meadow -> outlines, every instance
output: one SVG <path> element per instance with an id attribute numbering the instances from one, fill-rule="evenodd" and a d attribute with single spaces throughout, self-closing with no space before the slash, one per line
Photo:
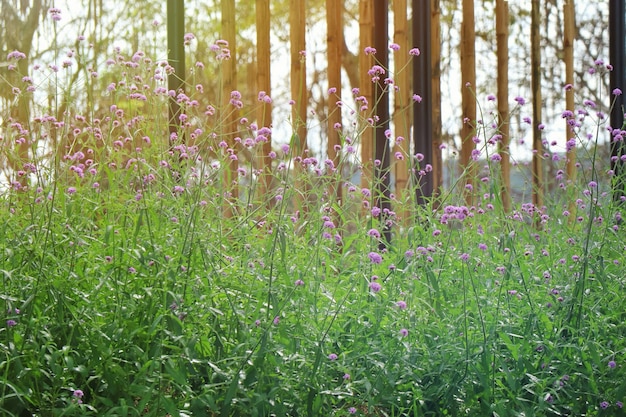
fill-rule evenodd
<path id="1" fill-rule="evenodd" d="M 461 181 L 420 206 L 415 203 L 414 190 L 391 197 L 392 210 L 377 208 L 376 183 L 365 186 L 355 179 L 367 162 L 359 161 L 358 146 L 370 109 L 357 110 L 341 130 L 343 147 L 338 164 L 298 148 L 296 136 L 274 139 L 271 172 L 261 172 L 252 158 L 274 132 L 251 121 L 259 103 L 243 103 L 234 91 L 228 104 L 198 84 L 175 96 L 183 111 L 177 131 L 169 133 L 167 112 L 167 65 L 139 52 L 126 57 L 121 51 L 109 61 L 111 84 L 100 93 L 111 106 L 99 113 L 80 110 L 86 96 L 68 104 L 61 120 L 41 112 L 27 121 L 7 120 L 0 133 L 3 158 L 15 160 L 17 145 L 29 143 L 28 159 L 20 160 L 0 198 L 0 315 L 0 414 L 8 416 L 348 416 L 621 416 L 626 395 L 626 286 L 623 201 L 610 190 L 616 174 L 598 150 L 607 134 L 620 141 L 624 132 L 608 127 L 609 103 L 594 103 L 577 96 L 577 108 L 568 113 L 581 161 L 575 182 L 564 177 L 565 158 L 551 158 L 556 166 L 544 207 L 517 200 L 510 212 L 503 209 L 499 161 L 492 144 L 497 134 L 492 103 L 481 103 L 486 121 L 477 124 L 480 173 L 485 174 L 471 191 Z M 393 155 L 407 160 L 414 176 L 429 169 L 418 155 Z M 224 120 L 237 111 L 240 128 L 236 139 L 226 137 Z M 607 76 L 605 64 L 596 61 L 592 76 Z M 474 195 L 474 205 L 465 205 L 468 191 Z M 527 111 L 520 99 L 513 113 Z M 27 94 L 25 85 L 14 94 Z"/>

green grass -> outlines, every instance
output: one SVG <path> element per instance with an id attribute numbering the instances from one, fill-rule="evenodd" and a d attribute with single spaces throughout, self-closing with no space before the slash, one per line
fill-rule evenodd
<path id="1" fill-rule="evenodd" d="M 487 416 L 625 415 L 618 402 L 626 399 L 626 309 L 624 261 L 626 238 L 620 221 L 622 205 L 612 201 L 603 160 L 580 169 L 579 184 L 547 193 L 546 208 L 520 202 L 507 214 L 494 192 L 498 186 L 498 162 L 489 162 L 489 179 L 477 186 L 475 207 L 463 207 L 461 191 L 453 189 L 421 208 L 409 196 L 393 201 L 394 211 L 411 214 L 402 220 L 393 213 L 372 214 L 375 197 L 338 175 L 344 165 L 355 166 L 353 156 L 345 154 L 336 171 L 300 167 L 294 145 L 286 153 L 279 149 L 270 174 L 275 185 L 269 193 L 260 193 L 255 167 L 242 158 L 238 198 L 229 197 L 229 146 L 217 146 L 225 132 L 219 117 L 203 114 L 207 96 L 195 93 L 199 107 L 185 106 L 191 124 L 178 131 L 178 137 L 193 138 L 193 143 L 168 142 L 164 95 L 148 92 L 145 104 L 132 99 L 130 85 L 118 86 L 110 99 L 119 106 L 100 117 L 75 118 L 75 108 L 60 131 L 50 122 L 31 121 L 31 132 L 59 135 L 66 147 L 56 161 L 40 157 L 29 160 L 37 169 L 0 199 L 0 256 L 2 321 L 0 328 L 0 412 L 8 416 L 281 416 L 359 415 L 382 416 Z M 8 143 L 17 136 L 16 127 L 3 126 L 3 155 L 12 155 Z M 385 249 L 373 228 L 381 232 L 388 221 L 394 237 Z M 150 63 L 127 72 L 150 80 Z M 327 190 L 336 182 L 344 189 L 341 204 Z M 240 137 L 254 136 L 248 125 L 240 125 Z M 576 212 L 562 215 L 577 198 Z M 587 186 L 592 179 L 601 183 L 597 188 Z M 358 141 L 358 132 L 344 132 Z M 217 109 L 222 116 L 233 110 Z"/>

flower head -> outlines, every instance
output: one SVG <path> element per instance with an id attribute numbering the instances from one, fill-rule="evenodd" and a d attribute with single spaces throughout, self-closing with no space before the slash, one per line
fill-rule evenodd
<path id="1" fill-rule="evenodd" d="M 379 254 L 375 252 L 370 252 L 368 255 L 369 258 L 372 263 L 376 264 L 380 264 L 382 261 L 382 256 Z"/>
<path id="2" fill-rule="evenodd" d="M 370 290 L 375 293 L 378 293 L 381 289 L 382 288 L 380 284 L 377 282 L 371 282 L 369 285 Z"/>

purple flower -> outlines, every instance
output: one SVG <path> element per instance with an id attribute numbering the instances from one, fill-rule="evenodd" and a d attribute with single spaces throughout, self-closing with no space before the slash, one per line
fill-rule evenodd
<path id="1" fill-rule="evenodd" d="M 343 375 L 343 379 L 346 380 L 350 380 L 351 377 L 350 374 L 346 373 Z"/>
<path id="2" fill-rule="evenodd" d="M 364 47 L 364 51 L 365 55 L 372 55 L 377 53 L 375 52 L 377 52 L 375 48 L 369 46 L 365 48 Z"/>
<path id="3" fill-rule="evenodd" d="M 355 414 L 357 413 L 357 409 L 354 407 L 350 407 L 348 410 L 349 413 L 351 414 Z"/>
<path id="4" fill-rule="evenodd" d="M 403 310 L 407 308 L 407 306 L 406 302 L 401 300 L 396 302 L 396 306 L 400 309 Z"/>
<path id="5" fill-rule="evenodd" d="M 296 280 L 294 284 L 296 285 L 294 286 L 304 286 L 304 281 L 300 279 Z"/>
<path id="6" fill-rule="evenodd" d="M 419 56 L 421 52 L 420 51 L 418 48 L 413 48 L 409 50 L 409 55 L 414 56 Z"/>
<path id="7" fill-rule="evenodd" d="M 406 337 L 408 334 L 408 330 L 406 328 L 402 328 L 399 332 L 401 336 L 402 337 Z"/>
<path id="8" fill-rule="evenodd" d="M 602 409 L 606 409 L 608 408 L 610 404 L 606 401 L 602 401 L 600 404 L 600 406 Z"/>
<path id="9" fill-rule="evenodd" d="M 382 261 L 382 256 L 379 254 L 375 252 L 370 252 L 368 255 L 369 258 L 372 263 L 376 264 L 380 264 Z"/>
<path id="10" fill-rule="evenodd" d="M 614 369 L 616 366 L 616 362 L 612 360 L 608 362 L 608 367 L 612 369 Z"/>
<path id="11" fill-rule="evenodd" d="M 370 288 L 372 292 L 377 293 L 382 289 L 380 288 L 382 288 L 380 284 L 376 282 L 372 282 L 369 284 L 369 288 Z"/>
<path id="12" fill-rule="evenodd" d="M 13 327 L 17 325 L 17 322 L 14 320 L 10 319 L 6 321 L 6 323 L 7 327 Z"/>
<path id="13" fill-rule="evenodd" d="M 75 397 L 77 401 L 78 404 L 82 403 L 82 399 L 84 395 L 84 393 L 82 390 L 78 389 L 77 389 L 73 391 L 73 397 Z"/>
<path id="14" fill-rule="evenodd" d="M 338 357 L 335 353 L 332 353 L 328 355 L 328 359 L 331 361 L 335 361 Z"/>
<path id="15" fill-rule="evenodd" d="M 380 236 L 380 232 L 377 229 L 373 228 L 367 232 L 368 236 L 373 237 L 377 239 L 379 239 L 381 235 Z"/>

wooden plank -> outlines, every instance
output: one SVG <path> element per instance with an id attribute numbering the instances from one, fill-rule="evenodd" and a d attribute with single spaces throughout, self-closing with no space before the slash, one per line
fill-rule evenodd
<path id="1" fill-rule="evenodd" d="M 371 116 L 372 108 L 374 102 L 371 78 L 368 74 L 368 70 L 372 67 L 374 60 L 373 56 L 364 53 L 365 48 L 373 46 L 373 34 L 374 30 L 373 11 L 373 0 L 360 0 L 359 5 L 359 40 L 360 50 L 358 55 L 359 59 L 359 94 L 367 100 L 368 108 L 360 112 L 362 117 L 359 125 L 362 169 L 361 170 L 361 186 L 364 188 L 370 188 L 373 180 L 373 161 L 374 157 L 373 136 L 373 130 L 367 119 Z"/>
<path id="2" fill-rule="evenodd" d="M 328 140 L 327 149 L 328 157 L 337 165 L 340 152 L 339 153 L 335 146 L 341 146 L 339 131 L 334 128 L 336 124 L 341 125 L 342 120 L 341 109 L 335 103 L 341 99 L 341 92 L 342 86 L 341 77 L 342 61 L 343 39 L 343 0 L 326 0 L 327 40 L 328 68 L 328 87 L 336 90 L 334 94 L 329 94 L 328 100 Z"/>
<path id="3" fill-rule="evenodd" d="M 566 0 L 563 5 L 564 25 L 564 31 L 563 48 L 565 68 L 565 85 L 574 85 L 574 51 L 575 29 L 575 4 L 574 0 Z M 574 186 L 576 178 L 576 148 L 574 145 L 566 154 L 567 159 L 566 166 L 566 174 L 569 186 Z M 570 88 L 565 90 L 566 110 L 575 111 L 575 104 L 574 89 Z M 569 120 L 565 120 L 565 140 L 576 139 L 576 135 L 572 128 L 569 124 Z M 572 198 L 569 209 L 571 213 L 575 212 L 575 202 Z M 573 221 L 574 216 L 570 217 Z"/>
<path id="4" fill-rule="evenodd" d="M 326 0 L 327 39 L 328 69 L 328 82 L 329 92 L 331 88 L 336 92 L 329 93 L 328 102 L 328 130 L 327 152 L 328 158 L 333 161 L 335 167 L 340 167 L 341 147 L 341 128 L 337 129 L 336 126 L 342 126 L 342 108 L 336 104 L 342 97 L 342 87 L 341 74 L 342 70 L 343 34 L 343 14 L 344 0 Z M 338 176 L 338 181 L 332 184 L 330 192 L 335 196 L 336 201 L 340 203 L 342 199 L 342 189 L 341 178 Z M 339 217 L 334 220 L 338 223 Z"/>
<path id="5" fill-rule="evenodd" d="M 498 145 L 498 152 L 501 157 L 500 166 L 501 167 L 500 174 L 502 184 L 501 191 L 501 198 L 504 210 L 508 213 L 511 209 L 510 158 L 510 152 L 509 105 L 508 100 L 509 90 L 508 85 L 509 81 L 508 74 L 508 55 L 509 51 L 508 44 L 509 37 L 508 10 L 508 2 L 505 0 L 496 0 L 496 26 L 497 48 L 497 66 L 498 70 L 497 77 L 498 123 L 501 139 Z"/>
<path id="6" fill-rule="evenodd" d="M 441 88 L 440 84 L 441 70 L 441 9 L 440 0 L 431 0 L 431 72 L 432 82 L 431 86 L 432 100 L 432 151 L 433 157 L 432 161 L 433 171 L 433 189 L 435 195 L 439 194 L 440 190 L 443 185 L 443 164 L 441 147 L 442 143 L 442 125 L 441 102 Z"/>
<path id="7" fill-rule="evenodd" d="M 465 184 L 470 187 L 466 189 L 466 204 L 469 206 L 473 205 L 474 195 L 473 189 L 476 183 L 476 173 L 475 164 L 472 160 L 472 153 L 476 147 L 473 141 L 476 132 L 475 125 L 477 117 L 476 114 L 476 101 L 474 92 L 476 87 L 475 46 L 475 31 L 474 0 L 463 0 L 463 18 L 461 32 L 461 75 L 462 83 L 461 87 L 462 97 L 462 113 L 463 121 L 460 135 L 462 143 L 460 168 L 464 174 Z"/>
<path id="8" fill-rule="evenodd" d="M 374 84 L 375 101 L 374 105 L 375 123 L 375 132 L 374 155 L 375 159 L 374 170 L 374 186 L 375 206 L 381 209 L 383 213 L 391 208 L 390 199 L 390 146 L 387 135 L 390 125 L 390 116 L 389 93 L 385 80 L 389 74 L 379 74 L 380 78 Z M 376 58 L 378 64 L 388 72 L 389 64 L 388 39 L 388 30 L 389 4 L 388 0 L 375 0 L 374 5 L 374 47 L 377 51 Z M 384 240 L 378 247 L 383 248 L 391 242 L 391 230 L 384 220 L 381 224 Z"/>
<path id="9" fill-rule="evenodd" d="M 531 81 L 533 124 L 533 132 L 532 141 L 533 145 L 532 166 L 533 188 L 532 193 L 533 203 L 538 209 L 543 206 L 544 179 L 543 166 L 543 155 L 544 151 L 542 139 L 542 132 L 539 128 L 542 118 L 541 72 L 540 28 L 541 21 L 540 12 L 540 0 L 532 0 L 531 15 Z"/>
<path id="10" fill-rule="evenodd" d="M 238 121 L 238 112 L 230 103 L 231 93 L 237 90 L 237 65 L 236 42 L 236 23 L 235 0 L 221 0 L 221 6 L 222 18 L 221 22 L 223 39 L 227 41 L 230 52 L 230 59 L 224 60 L 222 64 L 222 111 L 224 112 L 223 123 L 223 138 L 228 144 L 229 148 L 234 149 L 236 155 L 236 143 L 233 141 L 237 131 Z M 235 214 L 235 206 L 238 195 L 238 160 L 231 160 L 223 172 L 223 185 L 226 195 L 225 202 L 226 206 L 224 211 L 225 216 L 229 217 Z"/>
<path id="11" fill-rule="evenodd" d="M 305 0 L 290 0 L 289 20 L 290 28 L 290 39 L 291 95 L 294 102 L 292 106 L 292 130 L 295 137 L 291 142 L 292 150 L 292 156 L 301 156 L 308 152 L 307 137 L 307 115 L 308 93 L 306 78 L 306 17 Z M 299 177 L 304 174 L 300 169 L 301 165 L 296 163 L 296 187 L 298 191 L 294 200 L 294 206 L 296 210 L 308 211 L 303 198 L 307 184 Z"/>
<path id="12" fill-rule="evenodd" d="M 395 86 L 399 88 L 394 95 L 394 104 L 393 119 L 395 138 L 402 137 L 402 141 L 395 141 L 392 153 L 392 168 L 395 180 L 394 189 L 397 198 L 402 201 L 406 198 L 409 185 L 409 172 L 407 163 L 410 159 L 410 138 L 412 121 L 411 102 L 412 93 L 411 78 L 411 69 L 409 65 L 409 56 L 407 0 L 395 0 L 393 4 L 394 18 L 394 43 L 399 47 L 398 51 L 393 51 L 394 80 Z M 403 204 L 404 212 L 397 211 L 401 218 L 408 221 L 411 216 L 409 205 Z"/>
<path id="13" fill-rule="evenodd" d="M 262 91 L 271 97 L 271 55 L 270 32 L 271 21 L 270 10 L 270 0 L 256 0 L 256 34 L 257 40 L 256 51 L 256 87 L 254 91 Z M 259 191 L 260 196 L 268 195 L 271 182 L 271 158 L 268 156 L 272 150 L 271 134 L 267 141 L 260 147 L 258 156 L 259 162 L 258 167 L 262 172 Z M 263 102 L 259 104 L 257 115 L 257 123 L 259 127 L 270 127 L 272 124 L 272 104 Z"/>
<path id="14" fill-rule="evenodd" d="M 290 10 L 289 14 L 290 24 L 291 90 L 291 95 L 295 103 L 292 108 L 292 120 L 293 128 L 298 140 L 296 145 L 300 148 L 295 150 L 295 154 L 299 155 L 307 149 L 307 131 L 306 127 L 307 113 L 308 93 L 306 79 L 306 15 L 305 2 L 302 0 L 290 0 Z"/>

